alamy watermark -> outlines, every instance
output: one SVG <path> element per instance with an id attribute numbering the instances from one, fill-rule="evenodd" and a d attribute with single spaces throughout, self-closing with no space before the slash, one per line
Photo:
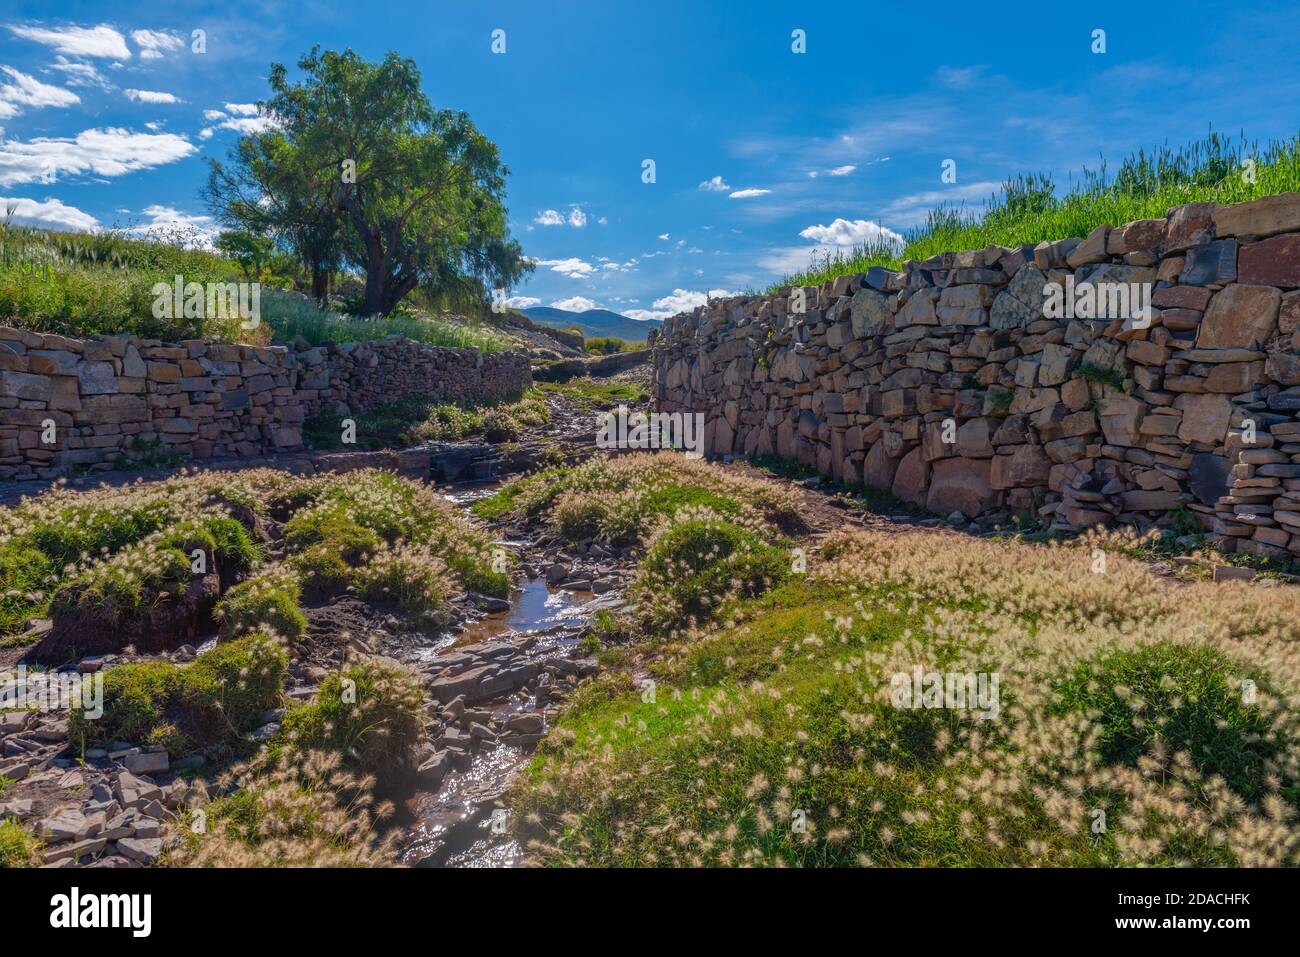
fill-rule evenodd
<path id="1" fill-rule="evenodd" d="M 260 283 L 256 282 L 184 282 L 182 275 L 176 275 L 173 285 L 162 281 L 150 288 L 154 299 L 152 310 L 154 318 L 161 319 L 191 318 L 196 319 L 240 319 L 243 328 L 251 330 L 260 325 Z"/>
<path id="2" fill-rule="evenodd" d="M 12 709 L 44 712 L 69 709 L 79 704 L 85 718 L 95 720 L 103 716 L 104 682 L 102 671 L 87 676 L 76 672 L 54 673 L 43 671 L 29 672 L 25 665 L 18 665 L 14 671 L 0 672 L 0 709 Z"/>
<path id="3" fill-rule="evenodd" d="M 701 458 L 704 453 L 704 413 L 629 412 L 626 406 L 620 405 L 616 410 L 597 415 L 598 431 L 596 441 L 597 447 L 603 449 L 633 449 L 638 450 L 677 449 L 684 450 L 688 458 Z"/>
<path id="4" fill-rule="evenodd" d="M 1076 283 L 1073 276 L 1067 276 L 1065 283 L 1049 282 L 1044 284 L 1042 292 L 1046 299 L 1042 314 L 1052 319 L 1120 320 L 1131 323 L 1131 328 L 1142 329 L 1149 327 L 1152 319 L 1151 283 L 1130 283 L 1103 281 L 1094 283 L 1087 281 Z"/>
<path id="5" fill-rule="evenodd" d="M 924 671 L 921 665 L 915 665 L 911 672 L 895 672 L 891 678 L 891 702 L 894 707 L 908 709 L 940 709 L 973 710 L 981 720 L 996 719 L 1000 713 L 998 673 L 948 672 Z"/>

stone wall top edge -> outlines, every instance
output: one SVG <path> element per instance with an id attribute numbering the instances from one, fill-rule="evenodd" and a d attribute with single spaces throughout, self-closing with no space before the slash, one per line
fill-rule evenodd
<path id="1" fill-rule="evenodd" d="M 901 277 L 915 270 L 928 271 L 963 268 L 954 264 L 961 258 L 975 257 L 996 249 L 1007 255 L 1023 250 L 1031 263 L 1034 250 L 1071 244 L 1080 245 L 1100 240 L 1106 259 L 1123 252 L 1110 252 L 1111 235 L 1127 236 L 1130 231 L 1153 233 L 1159 231 L 1162 241 L 1153 248 L 1157 261 L 1218 239 L 1241 238 L 1260 240 L 1284 233 L 1300 232 L 1300 192 L 1284 192 L 1234 204 L 1188 203 L 1169 208 L 1162 219 L 1136 220 L 1113 227 L 1109 224 L 1099 224 L 1085 237 L 1067 237 L 1009 247 L 991 245 L 976 249 L 945 251 L 920 261 L 906 260 L 901 271 L 871 266 L 875 270 Z M 773 293 L 760 293 L 711 299 L 705 304 L 666 318 L 662 328 L 682 327 L 681 319 L 735 306 L 759 306 L 765 302 L 790 296 L 795 287 L 784 286 Z M 866 277 L 868 272 L 844 274 L 819 285 L 803 287 L 808 290 L 830 289 L 836 282 Z M 1195 229 L 1197 221 L 1207 224 L 1205 229 Z"/>

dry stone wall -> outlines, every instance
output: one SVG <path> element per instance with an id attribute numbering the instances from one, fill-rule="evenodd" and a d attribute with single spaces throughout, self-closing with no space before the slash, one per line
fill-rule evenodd
<path id="1" fill-rule="evenodd" d="M 1170 525 L 1185 508 L 1230 549 L 1276 558 L 1300 552 L 1300 196 L 1292 192 L 1236 205 L 1187 204 L 1158 219 L 1099 227 L 1084 238 L 940 254 L 897 271 L 876 267 L 817 286 L 713 302 L 668 320 L 653 348 L 656 409 L 705 413 L 707 451 L 719 455 L 778 454 L 848 483 L 864 483 L 945 515 L 958 511 L 989 524 L 1029 512 L 1056 528 L 1118 523 Z M 1053 318 L 1051 289 L 1120 286 L 1150 292 L 1150 314 L 1125 319 Z"/>
<path id="2" fill-rule="evenodd" d="M 302 423 L 317 413 L 355 414 L 408 395 L 424 395 L 451 401 L 493 401 L 515 395 L 532 384 L 529 362 L 524 352 L 482 353 L 476 349 L 437 348 L 397 336 L 370 342 L 297 347 L 218 344 L 195 340 L 171 344 L 125 336 L 80 340 L 0 326 L 0 479 L 55 478 L 77 468 L 108 469 L 159 450 L 199 459 L 249 456 L 303 448 Z"/>

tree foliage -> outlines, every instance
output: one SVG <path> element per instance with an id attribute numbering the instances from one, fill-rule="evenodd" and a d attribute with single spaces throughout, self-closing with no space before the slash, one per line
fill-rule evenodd
<path id="1" fill-rule="evenodd" d="M 313 293 L 324 298 L 329 274 L 347 264 L 365 273 L 362 313 L 389 315 L 417 285 L 441 301 L 481 299 L 489 288 L 509 287 L 532 267 L 509 236 L 504 199 L 507 171 L 494 144 L 479 132 L 465 112 L 434 108 L 420 86 L 420 73 L 414 62 L 391 53 L 379 64 L 366 62 L 350 49 L 340 53 L 315 49 L 297 63 L 302 77 L 294 82 L 283 64 L 273 64 L 269 75 L 272 97 L 258 105 L 269 126 L 243 137 L 225 164 L 212 160 L 206 197 L 224 223 L 252 233 L 272 236 L 296 252 L 313 276 Z"/>

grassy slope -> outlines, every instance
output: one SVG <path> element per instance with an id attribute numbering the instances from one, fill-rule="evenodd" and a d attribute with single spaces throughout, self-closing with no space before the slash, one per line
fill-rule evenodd
<path id="1" fill-rule="evenodd" d="M 1008 246 L 1084 236 L 1101 223 L 1116 226 L 1143 218 L 1163 218 L 1170 207 L 1191 202 L 1232 203 L 1300 189 L 1300 137 L 1260 147 L 1211 134 L 1203 140 L 1175 151 L 1167 147 L 1126 157 L 1113 177 L 1108 175 L 1103 160 L 1100 172 L 1083 171 L 1079 180 L 1058 195 L 1051 177 L 1028 175 L 1009 180 L 978 215 L 957 205 L 933 210 L 924 225 L 904 234 L 903 248 L 884 244 L 858 247 L 815 260 L 805 272 L 788 276 L 769 288 L 769 293 L 785 285 L 815 285 L 843 274 L 863 272 L 872 265 L 898 269 L 905 260 L 920 261 L 942 252 L 980 249 L 990 244 Z"/>
<path id="2" fill-rule="evenodd" d="M 37 331 L 75 336 L 132 333 L 142 337 L 175 340 L 189 338 L 260 343 L 271 340 L 290 341 L 300 335 L 312 344 L 378 339 L 394 333 L 437 346 L 462 347 L 475 346 L 486 352 L 511 348 L 511 339 L 479 324 L 438 319 L 414 312 L 383 318 L 363 319 L 319 308 L 306 297 L 285 288 L 288 279 L 269 275 L 262 277 L 261 324 L 246 330 L 238 320 L 192 318 L 160 319 L 153 317 L 153 285 L 159 282 L 172 284 L 179 273 L 186 283 L 239 282 L 246 279 L 233 263 L 216 255 L 163 240 L 129 238 L 110 233 L 92 235 L 0 226 L 0 323 Z"/>
<path id="3" fill-rule="evenodd" d="M 1067 547 L 972 539 L 949 534 L 845 532 L 829 539 L 805 576 L 750 599 L 721 596 L 712 616 L 674 628 L 644 614 L 610 633 L 633 636 L 602 650 L 607 672 L 580 689 L 512 796 L 531 855 L 543 863 L 614 865 L 975 865 L 1296 864 L 1300 719 L 1296 717 L 1300 592 L 1194 584 L 1178 589 L 1160 586 L 1118 539 L 1098 535 Z M 654 487 L 720 490 L 711 466 L 667 469 L 621 461 L 617 482 L 631 497 L 612 503 L 599 465 L 522 480 L 480 504 L 479 514 L 540 514 L 561 537 L 573 537 L 577 515 L 598 531 L 630 508 L 644 531 L 662 520 Z M 961 708 L 902 709 L 891 702 L 891 677 L 913 668 L 1000 676 L 999 715 L 988 722 Z M 726 489 L 738 502 L 755 501 L 761 485 Z M 1109 555 L 1105 574 L 1088 573 L 1097 546 Z M 632 676 L 655 679 L 655 700 L 647 700 Z M 1257 682 L 1258 700 L 1245 700 L 1243 678 Z M 1106 814 L 1104 831 L 1094 831 L 1098 810 Z"/>

